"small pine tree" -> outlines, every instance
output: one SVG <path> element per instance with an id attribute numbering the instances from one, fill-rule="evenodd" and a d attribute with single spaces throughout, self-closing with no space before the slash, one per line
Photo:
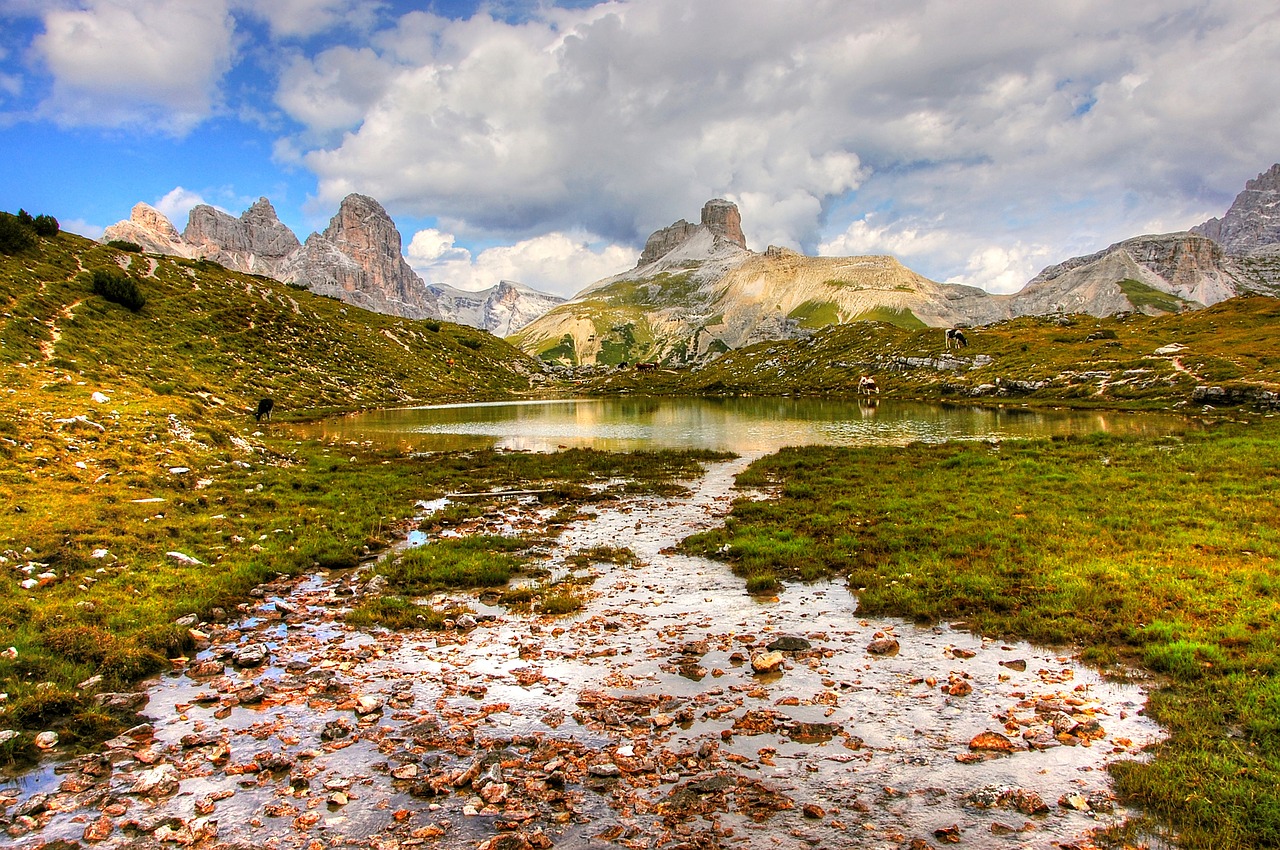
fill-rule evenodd
<path id="1" fill-rule="evenodd" d="M 0 253 L 9 254 L 16 254 L 34 245 L 36 241 L 34 230 L 24 224 L 22 218 L 6 212 L 0 212 Z"/>
<path id="2" fill-rule="evenodd" d="M 119 269 L 111 268 L 99 268 L 92 271 L 93 292 L 134 312 L 141 310 L 146 301 L 135 280 Z"/>
<path id="3" fill-rule="evenodd" d="M 34 230 L 37 235 L 43 238 L 54 238 L 60 231 L 60 225 L 57 219 L 50 215 L 42 214 L 36 216 L 33 221 Z"/>

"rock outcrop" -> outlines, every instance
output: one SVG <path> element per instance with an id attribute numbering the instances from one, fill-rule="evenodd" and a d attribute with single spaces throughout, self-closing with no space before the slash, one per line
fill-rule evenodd
<path id="1" fill-rule="evenodd" d="M 1191 232 L 1210 238 L 1224 246 L 1231 253 L 1240 255 L 1267 254 L 1280 254 L 1280 162 L 1247 183 L 1244 190 L 1238 195 L 1223 218 L 1213 218 L 1193 228 Z"/>
<path id="2" fill-rule="evenodd" d="M 164 214 L 145 202 L 140 202 L 132 208 L 130 218 L 105 228 L 102 238 L 103 242 L 120 240 L 134 243 L 142 247 L 145 251 L 173 256 L 192 257 L 191 250 L 170 220 Z"/>
<path id="3" fill-rule="evenodd" d="M 401 254 L 402 237 L 381 204 L 366 195 L 352 194 L 346 197 L 324 233 L 311 235 L 283 271 L 283 280 L 303 285 L 319 294 L 331 296 L 368 310 L 410 318 L 439 317 L 436 296 L 410 267 Z"/>
<path id="4" fill-rule="evenodd" d="M 746 250 L 746 240 L 741 228 L 741 217 L 736 205 L 724 199 L 713 199 L 706 203 L 701 212 L 700 225 L 694 225 L 683 219 L 650 235 L 637 263 L 637 268 L 653 264 L 703 231 L 707 232 L 716 240 L 723 240 Z"/>
<path id="5" fill-rule="evenodd" d="M 499 336 L 506 336 L 519 330 L 554 307 L 565 302 L 565 298 L 539 291 L 515 282 L 503 280 L 497 285 L 481 291 L 467 291 L 441 284 L 432 284 L 427 287 L 437 296 L 437 306 L 442 319 L 487 330 Z"/>
<path id="6" fill-rule="evenodd" d="M 1094 254 L 1071 259 L 1044 269 L 1013 297 L 1013 315 L 1039 315 L 1051 313 L 1085 313 L 1101 316 L 1123 311 L 1161 312 L 1214 304 L 1253 288 L 1251 278 L 1236 260 L 1228 255 L 1218 243 L 1203 236 L 1186 232 L 1138 237 L 1120 242 Z"/>
<path id="7" fill-rule="evenodd" d="M 183 238 L 195 256 L 201 256 L 238 271 L 280 278 L 285 268 L 302 246 L 293 232 L 279 220 L 271 203 L 263 196 L 238 218 L 206 205 L 199 205 L 191 210 Z"/>

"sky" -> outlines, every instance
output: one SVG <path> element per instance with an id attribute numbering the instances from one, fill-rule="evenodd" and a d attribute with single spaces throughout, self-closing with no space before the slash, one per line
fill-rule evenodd
<path id="1" fill-rule="evenodd" d="M 439 0 L 0 0 L 0 210 L 54 214 L 65 229 L 95 238 L 145 200 L 183 229 L 191 206 L 205 202 L 237 216 L 263 196 L 301 239 L 325 227 L 345 195 L 358 191 L 381 201 L 402 233 L 406 258 L 424 280 L 477 290 L 507 279 L 565 296 L 634 265 L 647 235 L 681 218 L 696 221 L 704 201 L 721 196 L 738 203 L 749 248 L 778 245 L 825 256 L 888 253 L 931 279 L 1014 292 L 1044 267 L 1140 234 L 1179 231 L 1224 213 L 1245 182 L 1280 160 L 1280 4 L 1247 0 L 641 0 L 544 2 Z"/>

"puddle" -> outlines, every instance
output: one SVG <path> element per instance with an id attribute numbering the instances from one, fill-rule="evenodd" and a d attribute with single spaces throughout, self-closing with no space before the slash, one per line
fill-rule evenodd
<path id="1" fill-rule="evenodd" d="M 271 657 L 260 667 L 190 668 L 152 683 L 145 712 L 152 725 L 109 746 L 110 776 L 92 758 L 36 771 L 0 786 L 16 847 L 67 838 L 109 848 L 146 840 L 181 844 L 231 842 L 264 847 L 527 847 L 899 847 L 918 839 L 941 845 L 957 837 L 970 846 L 1053 847 L 1125 817 L 1110 795 L 1109 761 L 1135 758 L 1163 732 L 1142 714 L 1146 696 L 1139 687 L 1116 684 L 1048 649 L 984 640 L 967 632 L 857 616 L 855 598 L 840 581 L 789 586 L 778 598 L 752 598 L 722 564 L 671 553 L 680 538 L 723 522 L 743 460 L 713 465 L 688 498 L 639 500 L 599 510 L 565 529 L 547 566 L 556 575 L 569 555 L 600 546 L 631 548 L 640 564 L 597 564 L 588 606 L 575 616 L 550 620 L 471 602 L 478 624 L 468 631 L 366 634 L 339 619 L 361 579 L 358 574 L 321 575 L 270 586 L 263 600 L 234 624 L 211 629 L 212 645 L 191 661 L 197 666 L 251 643 L 266 643 Z M 173 765 L 179 785 L 148 795 L 134 789 L 162 765 Z M 512 504 L 494 523 L 511 528 L 546 518 L 529 505 Z M 781 654 L 777 671 L 755 672 L 771 643 Z"/>

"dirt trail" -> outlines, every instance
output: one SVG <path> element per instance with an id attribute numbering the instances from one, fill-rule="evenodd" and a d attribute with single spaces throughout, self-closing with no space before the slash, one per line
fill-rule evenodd
<path id="1" fill-rule="evenodd" d="M 858 618 L 854 596 L 838 581 L 788 587 L 777 599 L 751 598 L 723 565 L 674 553 L 670 547 L 690 533 L 722 522 L 742 460 L 713 466 L 685 499 L 642 499 L 604 509 L 566 529 L 551 557 L 552 570 L 565 571 L 564 558 L 596 546 L 630 547 L 640 564 L 595 566 L 594 598 L 580 615 L 554 620 L 472 604 L 477 613 L 446 632 L 366 633 L 343 624 L 340 612 L 365 581 L 361 574 L 323 575 L 263 587 L 261 603 L 236 622 L 208 627 L 210 647 L 148 690 L 150 724 L 114 741 L 105 755 L 30 774 L 0 796 L 20 848 L 63 837 L 118 848 L 131 842 L 242 843 L 268 848 L 328 846 L 486 848 L 894 847 L 963 837 L 970 846 L 1054 847 L 1118 818 L 1105 765 L 1115 758 L 1134 758 L 1162 732 L 1142 715 L 1143 691 L 1111 683 L 1049 650 L 982 640 L 964 631 Z M 484 530 L 515 532 L 546 524 L 547 513 L 531 504 L 511 505 Z"/>

